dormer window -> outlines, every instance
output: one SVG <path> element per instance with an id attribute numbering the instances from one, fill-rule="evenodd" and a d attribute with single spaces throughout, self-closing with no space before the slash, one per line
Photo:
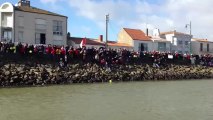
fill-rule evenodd
<path id="1" fill-rule="evenodd" d="M 7 4 L 6 4 L 2 6 L 2 9 L 6 9 L 10 6 Z"/>

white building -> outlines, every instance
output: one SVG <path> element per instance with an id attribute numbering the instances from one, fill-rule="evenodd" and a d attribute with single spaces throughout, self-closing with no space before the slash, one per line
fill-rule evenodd
<path id="1" fill-rule="evenodd" d="M 19 42 L 33 44 L 47 44 L 62 45 L 66 45 L 67 39 L 67 17 L 62 15 L 61 15 L 51 12 L 37 8 L 31 6 L 29 0 L 19 0 L 17 7 L 10 3 L 3 3 L 0 7 L 0 34 L 1 38 L 0 39 L 1 41 L 10 42 Z"/>
<path id="2" fill-rule="evenodd" d="M 154 29 L 153 32 L 153 36 L 151 38 L 153 42 L 152 48 L 154 51 L 165 52 L 170 52 L 171 42 L 167 40 L 160 37 L 160 30 L 158 29 Z"/>
<path id="3" fill-rule="evenodd" d="M 186 53 L 190 53 L 191 51 L 191 43 L 192 35 L 187 34 L 179 32 L 173 31 L 169 31 L 171 32 L 167 32 L 161 33 L 160 37 L 161 35 L 161 38 L 167 39 L 166 40 L 171 42 L 171 48 L 170 46 L 171 50 L 169 51 L 173 52 Z"/>
<path id="4" fill-rule="evenodd" d="M 192 53 L 198 55 L 209 54 L 213 55 L 213 42 L 211 41 L 206 40 L 208 39 L 197 39 L 193 38 L 192 41 Z"/>

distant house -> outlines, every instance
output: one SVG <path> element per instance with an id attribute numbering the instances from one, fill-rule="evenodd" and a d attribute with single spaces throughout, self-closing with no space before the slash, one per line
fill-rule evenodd
<path id="1" fill-rule="evenodd" d="M 86 47 L 88 48 L 92 48 L 92 47 L 96 48 L 105 47 L 105 42 L 104 44 L 102 38 L 104 38 L 100 36 L 100 38 L 99 39 L 87 38 L 86 39 Z M 81 43 L 81 41 L 85 38 L 77 37 L 68 37 L 68 41 L 67 42 L 69 46 L 73 46 L 75 48 L 79 48 Z"/>
<path id="2" fill-rule="evenodd" d="M 133 51 L 152 51 L 152 41 L 149 36 L 146 35 L 142 30 L 138 29 L 123 28 L 118 35 L 118 43 L 122 43 L 126 44 L 130 46 L 135 50 Z"/>
<path id="3" fill-rule="evenodd" d="M 154 29 L 153 32 L 153 36 L 151 36 L 151 40 L 153 41 L 152 47 L 154 51 L 165 52 L 170 52 L 171 42 L 167 40 L 160 37 L 160 30 L 158 29 Z"/>
<path id="4" fill-rule="evenodd" d="M 205 54 L 209 54 L 213 55 L 213 42 L 206 39 L 199 39 L 193 38 L 192 41 L 192 53 L 195 54 L 200 55 Z"/>
<path id="5" fill-rule="evenodd" d="M 166 40 L 171 42 L 171 52 L 187 53 L 190 53 L 191 52 L 190 48 L 191 49 L 190 45 L 191 43 L 192 35 L 187 34 L 179 32 L 173 31 L 169 31 L 171 32 L 164 32 L 160 34 L 160 37 L 166 39 Z"/>
<path id="6" fill-rule="evenodd" d="M 62 45 L 66 45 L 67 39 L 67 18 L 66 16 L 51 12 L 34 7 L 32 7 L 29 0 L 19 0 L 18 5 L 16 6 L 8 2 L 4 3 L 0 6 L 0 40 L 6 42 L 19 42 L 33 44 L 45 44 Z"/>
<path id="7" fill-rule="evenodd" d="M 103 40 L 103 35 L 100 35 L 98 39 L 92 38 L 86 38 L 86 46 L 87 48 L 91 48 L 93 47 L 95 48 L 106 47 L 106 43 Z M 115 50 L 117 50 L 121 48 L 122 49 L 132 50 L 133 47 L 127 44 L 123 43 L 119 43 L 115 41 L 108 41 L 107 44 L 107 48 Z M 72 46 L 76 48 L 80 47 L 80 45 L 81 41 L 85 38 L 79 37 L 68 37 L 68 41 L 67 42 L 69 46 Z"/>

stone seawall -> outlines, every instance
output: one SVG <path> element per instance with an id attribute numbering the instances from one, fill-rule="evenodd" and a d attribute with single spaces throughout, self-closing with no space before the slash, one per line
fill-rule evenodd
<path id="1" fill-rule="evenodd" d="M 148 65 L 114 65 L 109 68 L 111 69 L 105 67 L 94 64 L 75 64 L 69 65 L 65 68 L 60 68 L 51 64 L 47 65 L 41 65 L 35 64 L 37 65 L 23 64 L 2 64 L 0 67 L 0 87 L 11 87 L 34 86 L 39 86 L 52 85 L 63 84 L 86 83 L 95 83 L 106 82 L 113 81 L 111 82 L 132 81 L 149 81 L 176 80 L 199 79 L 209 79 L 213 78 L 213 67 L 195 66 L 172 65 L 168 65 L 167 67 L 158 68 L 154 68 Z"/>

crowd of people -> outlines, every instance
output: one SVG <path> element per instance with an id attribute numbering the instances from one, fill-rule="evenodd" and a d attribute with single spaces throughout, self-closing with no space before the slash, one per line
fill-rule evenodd
<path id="1" fill-rule="evenodd" d="M 94 63 L 99 64 L 105 66 L 109 66 L 115 64 L 142 64 L 144 63 L 149 64 L 153 64 L 153 67 L 158 67 L 166 65 L 171 63 L 174 64 L 183 64 L 187 65 L 194 64 L 198 64 L 206 66 L 213 66 L 213 56 L 209 55 L 200 55 L 184 54 L 164 52 L 160 52 L 156 51 L 148 52 L 144 51 L 138 52 L 134 51 L 130 51 L 126 49 L 118 49 L 116 50 L 103 48 L 93 48 L 95 47 L 89 48 L 84 47 L 82 48 L 75 48 L 71 46 L 66 46 L 44 45 L 32 45 L 24 44 L 18 43 L 20 44 L 8 43 L 0 43 L 0 53 L 4 59 L 6 57 L 4 56 L 9 56 L 10 60 L 17 59 L 22 59 L 24 60 L 29 59 L 38 62 L 43 62 L 45 61 L 57 63 L 62 67 L 65 67 L 67 64 L 79 62 L 86 63 Z"/>

